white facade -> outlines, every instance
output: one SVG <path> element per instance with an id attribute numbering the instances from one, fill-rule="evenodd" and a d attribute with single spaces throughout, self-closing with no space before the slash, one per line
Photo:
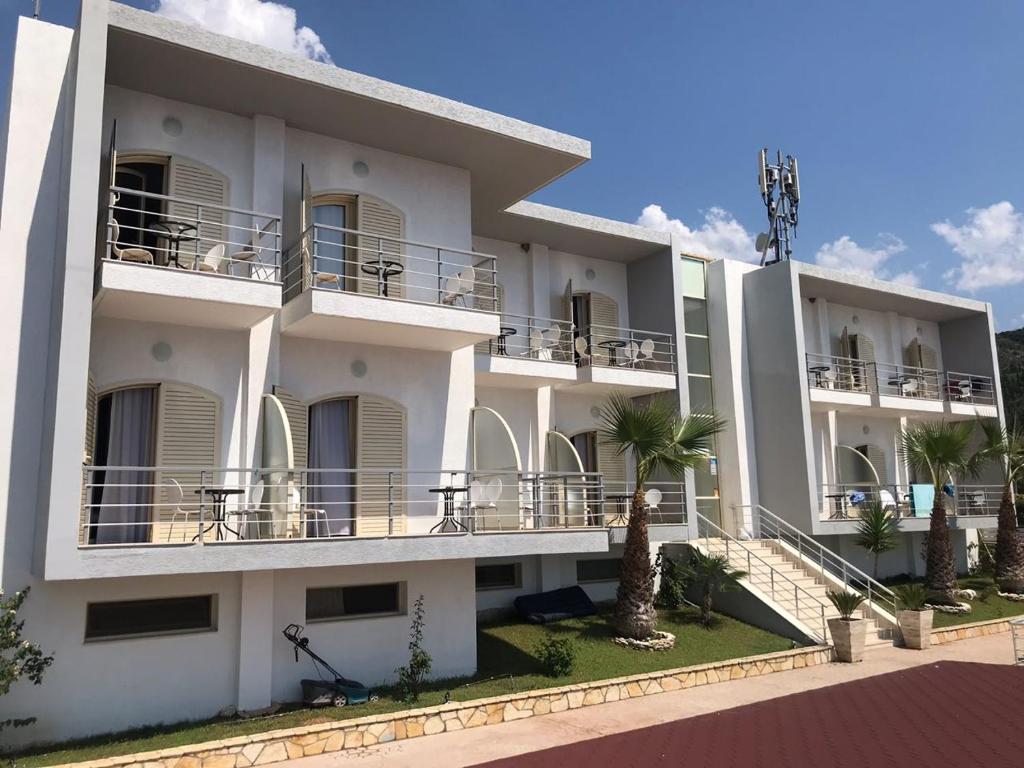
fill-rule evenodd
<path id="1" fill-rule="evenodd" d="M 666 396 L 689 411 L 680 245 L 671 235 L 522 200 L 590 157 L 589 142 L 458 103 L 221 37 L 104 0 L 86 0 L 76 31 L 22 19 L 15 53 L 0 232 L 9 267 L 4 292 L 6 375 L 0 378 L 1 582 L 8 591 L 31 585 L 25 634 L 57 658 L 42 687 L 24 686 L 0 701 L 0 717 L 37 714 L 38 724 L 13 734 L 23 741 L 50 741 L 157 722 L 210 717 L 228 706 L 250 711 L 297 698 L 309 666 L 296 664 L 281 629 L 303 623 L 317 651 L 369 686 L 389 682 L 406 659 L 410 604 L 422 593 L 427 611 L 426 645 L 439 677 L 475 672 L 477 613 L 507 612 L 520 594 L 576 585 L 580 561 L 621 558 L 622 529 L 616 516 L 631 480 L 628 462 L 594 441 L 607 395 Z M 794 263 L 767 269 L 718 261 L 708 267 L 707 300 L 714 400 L 729 426 L 717 443 L 717 485 L 708 498 L 725 518 L 760 502 L 851 558 L 848 521 L 820 520 L 821 489 L 835 481 L 835 445 L 866 436 L 889 448 L 901 423 L 936 413 L 973 419 L 976 405 L 809 387 L 805 354 L 831 355 L 832 338 L 854 324 L 874 337 L 877 363 L 900 365 L 899 351 L 913 337 L 935 349 L 937 364 L 995 381 L 984 415 L 998 415 L 999 397 L 988 307 L 913 293 L 924 314 L 904 313 L 897 288 L 877 284 L 846 295 L 840 279 Z M 87 630 L 101 604 L 212 596 L 210 625 L 190 632 L 144 631 L 129 638 Z M 696 531 L 699 479 L 690 471 L 683 482 L 665 482 L 666 500 L 651 533 L 652 549 Z M 395 584 L 395 609 L 313 619 L 316 591 Z M 317 431 L 327 403 L 345 403 L 347 417 L 329 423 L 350 457 L 343 465 L 313 457 L 341 449 Z M 477 591 L 476 566 L 516 563 L 517 583 Z M 153 415 L 151 436 L 126 428 L 130 400 Z M 595 601 L 613 600 L 617 582 L 601 577 L 580 584 Z M 230 491 L 219 533 L 210 488 Z M 892 483 L 908 483 L 892 452 L 882 452 Z M 195 236 L 177 242 L 158 233 L 185 223 Z M 913 559 L 914 540 L 891 558 L 893 572 Z M 497 495 L 485 498 L 472 486 L 497 480 Z M 447 485 L 457 499 L 448 509 L 439 490 Z M 385 257 L 402 269 L 381 278 Z"/>

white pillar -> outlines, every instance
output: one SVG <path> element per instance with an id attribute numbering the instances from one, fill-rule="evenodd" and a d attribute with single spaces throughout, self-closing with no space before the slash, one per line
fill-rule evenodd
<path id="1" fill-rule="evenodd" d="M 274 588 L 274 573 L 270 571 L 244 571 L 241 575 L 238 687 L 237 707 L 239 711 L 254 711 L 270 706 L 272 695 L 272 653 L 275 630 L 273 618 Z"/>
<path id="2" fill-rule="evenodd" d="M 545 467 L 546 453 L 546 436 L 548 431 L 552 429 L 553 417 L 553 389 L 549 386 L 537 388 L 536 397 L 536 428 L 532 437 L 534 444 L 531 454 L 534 458 L 534 463 L 531 468 L 535 471 L 543 471 Z"/>

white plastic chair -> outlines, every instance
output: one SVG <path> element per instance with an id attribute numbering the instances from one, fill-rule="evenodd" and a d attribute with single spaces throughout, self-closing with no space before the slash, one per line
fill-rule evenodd
<path id="1" fill-rule="evenodd" d="M 139 247 L 120 248 L 118 244 L 120 235 L 120 226 L 116 219 L 111 219 L 111 251 L 114 258 L 122 261 L 138 263 L 154 264 L 154 256 L 149 250 Z"/>
<path id="2" fill-rule="evenodd" d="M 239 510 L 234 514 L 238 522 L 238 529 L 242 534 L 242 538 L 249 539 L 256 539 L 273 538 L 270 519 L 271 510 L 263 505 L 265 490 L 265 482 L 261 479 L 254 484 L 250 496 L 250 506 Z"/>
<path id="3" fill-rule="evenodd" d="M 897 513 L 898 507 L 896 501 L 891 492 L 883 488 L 878 491 L 879 500 L 883 510 L 891 511 L 894 515 Z"/>
<path id="4" fill-rule="evenodd" d="M 575 351 L 579 359 L 580 364 L 588 363 L 591 357 L 586 339 L 584 337 L 580 336 L 575 338 L 574 345 Z"/>
<path id="5" fill-rule="evenodd" d="M 640 351 L 639 347 L 634 341 L 630 341 L 626 346 L 624 350 L 626 358 L 626 367 L 634 368 L 638 362 Z"/>
<path id="6" fill-rule="evenodd" d="M 529 333 L 530 343 L 530 348 L 532 355 L 535 359 L 543 359 L 542 354 L 544 351 L 544 341 L 542 333 L 540 329 L 532 328 Z"/>
<path id="7" fill-rule="evenodd" d="M 913 378 L 911 378 L 903 384 L 901 393 L 903 396 L 912 397 L 917 395 L 920 387 L 920 380 Z"/>
<path id="8" fill-rule="evenodd" d="M 653 510 L 657 510 L 663 498 L 663 494 L 662 491 L 656 488 L 652 488 L 645 491 L 644 498 L 644 502 L 647 507 Z"/>
<path id="9" fill-rule="evenodd" d="M 187 525 L 189 518 L 193 511 L 187 510 L 182 507 L 184 500 L 184 495 L 182 487 L 178 481 L 172 478 L 164 484 L 168 488 L 167 495 L 168 500 L 167 503 L 171 509 L 171 518 L 168 526 L 167 539 L 168 543 L 172 541 L 174 527 L 179 518 Z"/>
<path id="10" fill-rule="evenodd" d="M 655 344 L 653 339 L 648 338 L 641 341 L 639 346 L 638 361 L 647 360 L 653 360 L 655 349 Z"/>
<path id="11" fill-rule="evenodd" d="M 224 244 L 219 243 L 209 249 L 198 266 L 200 271 L 204 272 L 217 273 L 221 271 L 220 267 L 224 260 L 225 248 Z"/>

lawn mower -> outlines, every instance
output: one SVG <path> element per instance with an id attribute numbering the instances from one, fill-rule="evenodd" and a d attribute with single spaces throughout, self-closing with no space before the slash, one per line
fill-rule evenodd
<path id="1" fill-rule="evenodd" d="M 348 704 L 358 704 L 378 700 L 378 696 L 360 682 L 344 678 L 336 669 L 309 648 L 309 639 L 302 636 L 303 626 L 290 623 L 283 631 L 284 636 L 293 644 L 296 662 L 298 662 L 300 650 L 311 658 L 320 680 L 302 679 L 301 683 L 304 703 L 311 706 L 329 706 L 342 707 Z M 334 679 L 325 679 L 324 673 L 328 674 Z"/>

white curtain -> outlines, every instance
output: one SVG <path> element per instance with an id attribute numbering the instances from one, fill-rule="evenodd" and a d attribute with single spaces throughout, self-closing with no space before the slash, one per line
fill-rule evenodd
<path id="1" fill-rule="evenodd" d="M 308 465 L 310 469 L 327 470 L 350 469 L 353 462 L 352 429 L 352 411 L 354 400 L 338 399 L 314 404 L 310 409 L 309 426 L 309 448 Z M 353 535 L 355 511 L 354 472 L 320 471 L 308 473 L 308 487 L 307 504 L 310 509 L 319 509 L 326 511 L 326 534 L 333 536 Z M 313 515 L 308 523 L 307 536 L 324 535 L 324 522 Z"/>
<path id="2" fill-rule="evenodd" d="M 149 469 L 126 469 L 105 471 L 99 498 L 99 507 L 95 519 L 98 524 L 95 536 L 96 544 L 114 544 L 148 542 L 151 538 L 152 511 L 154 472 Z M 155 427 L 154 410 L 157 389 L 150 386 L 115 391 L 111 394 L 107 449 L 104 466 L 153 467 Z"/>

